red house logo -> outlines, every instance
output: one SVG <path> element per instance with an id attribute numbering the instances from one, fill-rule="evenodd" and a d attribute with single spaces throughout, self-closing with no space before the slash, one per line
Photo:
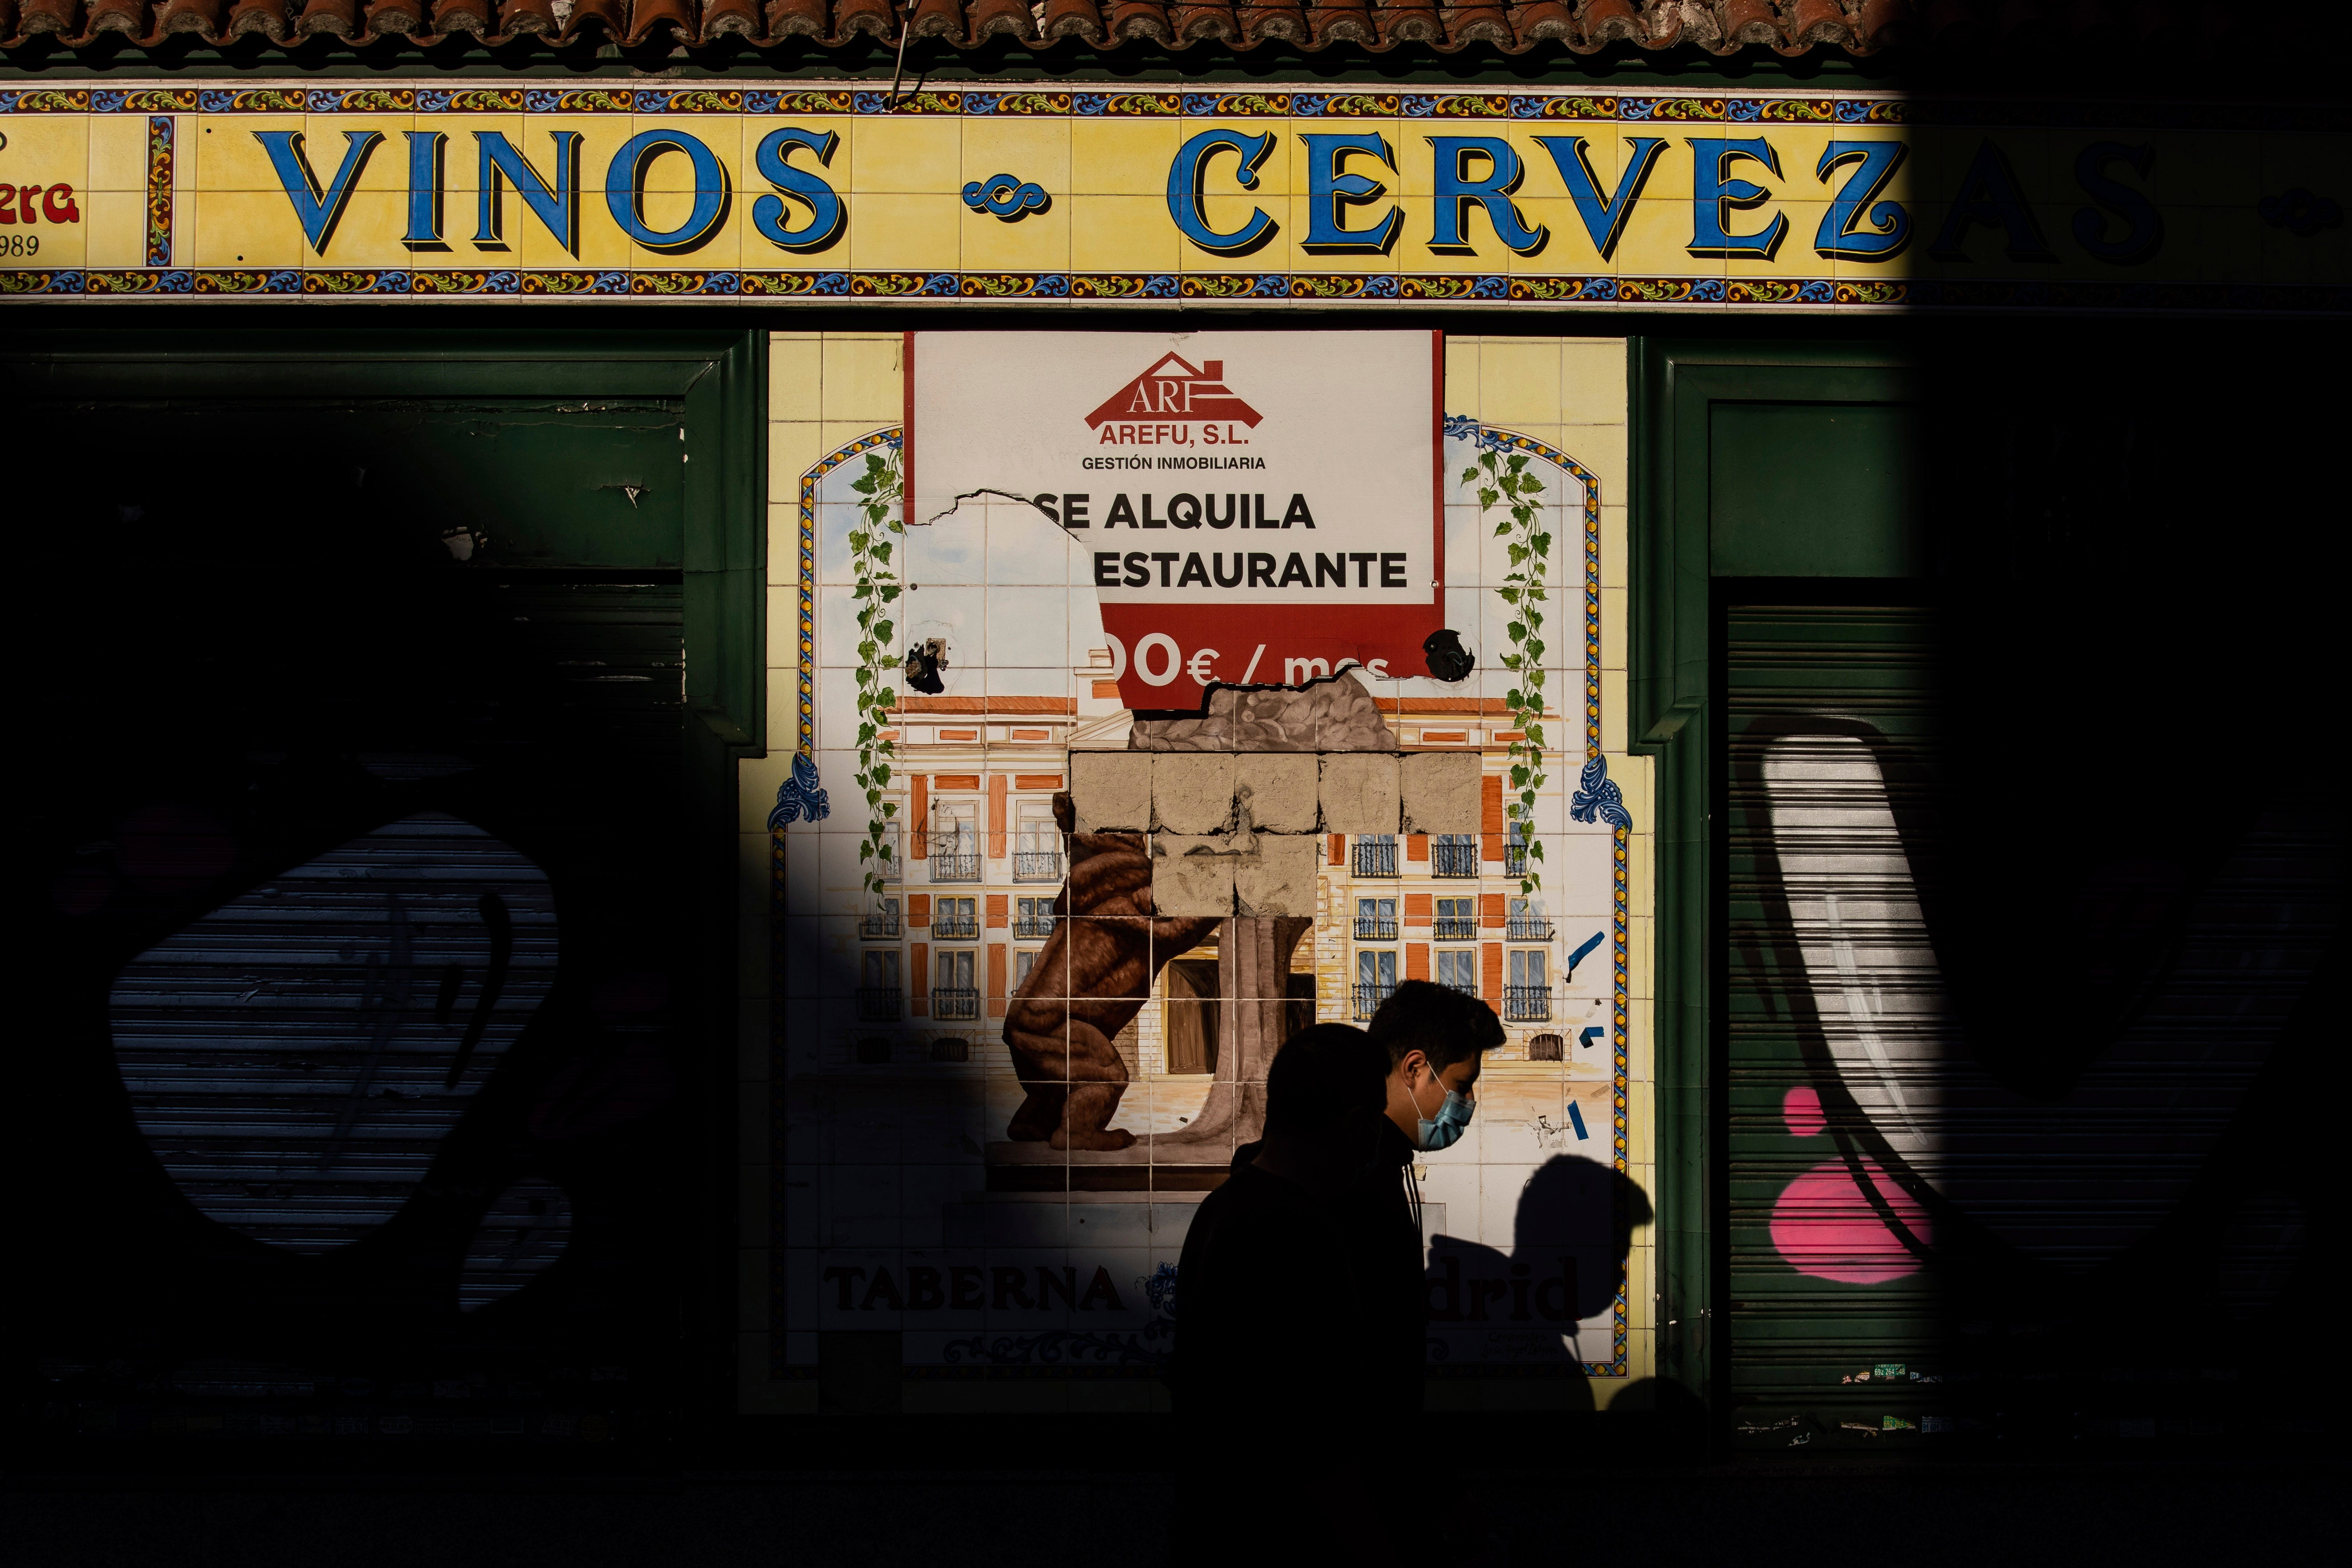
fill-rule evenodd
<path id="1" fill-rule="evenodd" d="M 1205 361 L 1197 368 L 1171 352 L 1103 403 L 1085 419 L 1090 428 L 1097 428 L 1108 422 L 1144 419 L 1182 419 L 1231 422 L 1255 426 L 1263 417 L 1223 383 L 1223 363 L 1218 360 Z"/>

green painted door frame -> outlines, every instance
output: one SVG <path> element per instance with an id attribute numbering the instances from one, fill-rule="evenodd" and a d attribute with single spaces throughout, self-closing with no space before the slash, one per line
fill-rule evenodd
<path id="1" fill-rule="evenodd" d="M 1636 337 L 1628 341 L 1632 437 L 1629 664 L 1631 749 L 1656 758 L 1655 1060 L 1657 1373 L 1721 1412 L 1727 1256 L 1720 990 L 1723 898 L 1713 816 L 1722 766 L 1713 712 L 1719 699 L 1717 609 L 1741 581 L 1902 579 L 1923 572 L 1905 405 L 1916 400 L 1914 380 L 1897 346 L 1875 342 L 1708 342 Z"/>
<path id="2" fill-rule="evenodd" d="M 764 754 L 766 724 L 767 333 L 759 329 L 607 330 L 551 316 L 544 326 L 386 323 L 181 327 L 82 313 L 71 327 L 28 326 L 0 346 L 0 404 L 115 403 L 123 442 L 141 440 L 136 405 L 255 402 L 331 408 L 339 403 L 537 399 L 592 406 L 601 400 L 660 400 L 682 408 L 682 579 L 686 724 L 682 777 L 692 864 L 683 869 L 693 903 L 700 1046 L 683 1089 L 692 1121 L 694 1218 L 679 1250 L 688 1262 L 685 1415 L 706 1422 L 732 1415 L 735 1344 L 736 762 Z M 258 427 L 249 447 L 220 454 L 225 482 L 243 465 L 270 462 L 270 431 Z M 136 748 L 133 693 L 98 692 L 89 700 L 113 707 L 122 745 Z"/>

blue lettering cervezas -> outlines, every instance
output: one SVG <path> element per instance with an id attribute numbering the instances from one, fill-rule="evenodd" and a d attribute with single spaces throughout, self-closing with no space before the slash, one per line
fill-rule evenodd
<path id="1" fill-rule="evenodd" d="M 304 132 L 282 131 L 253 132 L 270 157 L 277 176 L 292 205 L 310 248 L 322 256 L 370 154 L 383 138 L 381 131 L 346 131 L 347 146 L 341 163 L 329 185 L 322 192 L 303 147 Z"/>
<path id="2" fill-rule="evenodd" d="M 1394 173 L 1395 156 L 1385 138 L 1375 133 L 1300 133 L 1307 151 L 1308 232 L 1301 247 L 1309 252 L 1340 254 L 1386 254 L 1404 217 L 1401 207 L 1392 205 L 1377 226 L 1358 229 L 1348 226 L 1346 206 L 1369 204 L 1385 195 L 1386 187 L 1380 182 L 1360 173 L 1342 172 L 1341 163 L 1351 153 L 1375 158 Z"/>
<path id="3" fill-rule="evenodd" d="M 1503 138 L 1488 136 L 1439 137 L 1427 138 L 1435 154 L 1432 250 L 1468 253 L 1474 249 L 1466 237 L 1467 214 L 1472 205 L 1482 207 L 1502 242 L 1518 255 L 1531 256 L 1541 250 L 1549 237 L 1545 226 L 1528 227 L 1509 198 L 1519 184 L 1524 171 L 1517 152 Z M 1467 170 L 1473 158 L 1485 159 L 1484 177 L 1473 179 Z"/>
<path id="4" fill-rule="evenodd" d="M 1786 215 L 1776 213 L 1765 229 L 1750 234 L 1732 234 L 1728 226 L 1733 212 L 1759 205 L 1770 197 L 1768 189 L 1727 172 L 1734 160 L 1757 162 L 1777 178 L 1781 174 L 1776 152 L 1763 137 L 1745 138 L 1688 138 L 1695 160 L 1692 206 L 1694 233 L 1687 248 L 1693 256 L 1727 258 L 1751 256 L 1772 259 L 1789 226 Z"/>
<path id="5" fill-rule="evenodd" d="M 1666 142 L 1663 137 L 1629 137 L 1630 151 L 1614 193 L 1604 197 L 1590 159 L 1586 138 L 1538 136 L 1533 139 L 1549 154 L 1601 260 L 1612 259 L 1627 220 Z"/>
<path id="6" fill-rule="evenodd" d="M 1204 205 L 1207 163 L 1213 153 L 1229 150 L 1240 155 L 1235 179 L 1244 190 L 1255 190 L 1258 184 L 1257 169 L 1272 153 L 1276 140 L 1271 132 L 1253 138 L 1228 128 L 1217 128 L 1197 134 L 1182 143 L 1171 165 L 1167 185 L 1167 202 L 1171 219 L 1186 238 L 1202 248 L 1221 255 L 1239 255 L 1258 247 L 1278 226 L 1262 209 L 1254 208 L 1248 220 L 1238 229 L 1223 233 L 1211 226 Z"/>
<path id="7" fill-rule="evenodd" d="M 702 141 L 681 131 L 658 129 L 638 133 L 624 143 L 609 163 L 604 185 L 608 209 L 615 223 L 629 238 L 648 249 L 667 253 L 685 252 L 701 245 L 724 218 L 731 201 L 731 185 L 726 167 Z M 655 231 L 645 219 L 643 209 L 647 171 L 664 151 L 683 153 L 691 165 L 693 202 L 687 216 L 674 229 Z"/>
<path id="8" fill-rule="evenodd" d="M 1836 190 L 1817 230 L 1816 249 L 1824 258 L 1885 261 L 1899 253 L 1910 239 L 1912 226 L 1909 215 L 1898 202 L 1876 199 L 1905 159 L 1906 144 L 1894 140 L 1850 141 L 1832 139 L 1818 163 L 1817 177 L 1826 182 L 1836 168 L 1848 162 L 1859 164 Z"/>
<path id="9" fill-rule="evenodd" d="M 2147 259 L 2160 245 L 2164 230 L 2162 216 L 2146 195 L 2110 177 L 2105 171 L 2112 163 L 2124 162 L 2144 179 L 2154 163 L 2155 149 L 2151 144 L 2134 146 L 2105 141 L 2086 146 L 2077 156 L 2073 168 L 2077 184 L 2091 198 L 2123 216 L 2126 226 L 2125 235 L 2112 241 L 2105 237 L 2105 216 L 2090 206 L 2077 208 L 2070 224 L 2076 240 L 2094 259 L 2115 265 L 2127 265 Z"/>
<path id="10" fill-rule="evenodd" d="M 1931 257 L 1941 261 L 1968 260 L 1965 247 L 1971 230 L 1979 225 L 2003 228 L 2007 240 L 2005 255 L 2014 261 L 2054 262 L 2057 258 L 2051 250 L 2004 152 L 1988 137 L 1980 143 L 1943 225 L 1928 251 Z"/>

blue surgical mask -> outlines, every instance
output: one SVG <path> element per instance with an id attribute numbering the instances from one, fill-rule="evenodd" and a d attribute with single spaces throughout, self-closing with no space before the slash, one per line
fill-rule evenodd
<path id="1" fill-rule="evenodd" d="M 1438 1151 L 1450 1147 L 1462 1137 L 1472 1118 L 1474 1102 L 1458 1092 L 1448 1089 L 1433 1118 L 1423 1116 L 1419 1119 L 1417 1146 L 1423 1151 Z M 1420 1110 L 1420 1096 L 1415 1091 L 1413 1097 L 1416 1112 Z"/>

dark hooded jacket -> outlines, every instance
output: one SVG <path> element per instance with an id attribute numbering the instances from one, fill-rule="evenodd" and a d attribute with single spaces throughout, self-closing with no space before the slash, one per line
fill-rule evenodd
<path id="1" fill-rule="evenodd" d="M 1330 1198 L 1255 1166 L 1256 1142 L 1237 1149 L 1228 1180 L 1199 1205 L 1182 1250 L 1178 1275 L 1175 1351 L 1166 1378 L 1180 1414 L 1229 1414 L 1272 1409 L 1340 1416 L 1418 1413 L 1426 1316 L 1419 1237 L 1402 1184 L 1410 1146 L 1383 1118 L 1380 1152 L 1359 1179 Z"/>

